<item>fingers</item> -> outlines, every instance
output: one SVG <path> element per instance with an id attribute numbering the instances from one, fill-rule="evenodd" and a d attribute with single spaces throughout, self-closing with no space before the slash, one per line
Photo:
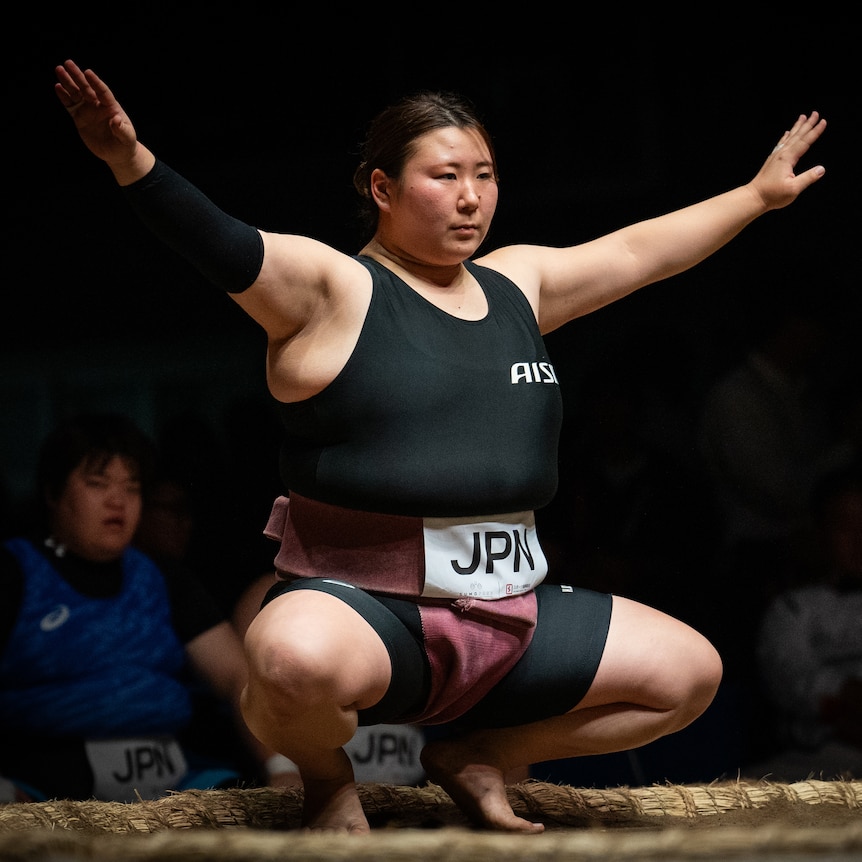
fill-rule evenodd
<path id="1" fill-rule="evenodd" d="M 825 167 L 818 165 L 796 175 L 796 181 L 799 187 L 800 191 L 808 187 L 825 175 Z"/>
<path id="2" fill-rule="evenodd" d="M 771 160 L 788 165 L 791 172 L 799 160 L 822 134 L 826 127 L 826 121 L 820 117 L 818 112 L 814 111 L 809 115 L 801 114 L 791 128 L 784 133 L 772 151 L 767 162 Z M 804 177 L 803 188 L 821 177 L 824 172 L 821 165 L 799 176 L 798 180 Z"/>
<path id="3" fill-rule="evenodd" d="M 73 111 L 86 101 L 95 106 L 105 105 L 117 102 L 107 85 L 91 69 L 83 70 L 72 60 L 68 60 L 56 67 L 56 74 L 58 81 L 55 85 L 55 91 L 63 104 L 69 111 Z"/>
<path id="4" fill-rule="evenodd" d="M 56 67 L 56 74 L 59 82 L 70 95 L 87 87 L 87 80 L 82 70 L 71 60 L 67 60 L 63 64 Z"/>
<path id="5" fill-rule="evenodd" d="M 64 65 L 58 65 L 55 69 L 56 76 L 58 81 L 55 85 L 55 91 L 63 105 L 68 108 L 73 104 L 74 95 L 80 93 L 80 89 Z M 68 65 L 72 61 L 67 61 Z"/>
<path id="6" fill-rule="evenodd" d="M 810 115 L 800 115 L 791 129 L 783 135 L 776 150 L 789 143 L 801 143 L 807 148 L 820 137 L 826 127 L 826 121 L 822 119 L 817 111 L 812 111 Z"/>
<path id="7" fill-rule="evenodd" d="M 826 127 L 826 120 L 822 119 L 817 111 L 813 111 L 807 118 L 800 117 L 801 123 L 798 122 L 799 127 L 797 133 L 802 141 L 809 146 L 821 136 Z"/>
<path id="8" fill-rule="evenodd" d="M 826 121 L 822 119 L 817 111 L 812 111 L 810 115 L 800 114 L 791 129 L 784 132 L 778 143 L 776 148 L 780 147 L 790 139 L 797 136 L 804 137 L 811 133 L 815 134 L 813 139 L 819 137 L 826 125 Z"/>
<path id="9" fill-rule="evenodd" d="M 55 85 L 55 91 L 63 104 L 71 113 L 86 100 L 96 101 L 96 96 L 89 84 L 84 72 L 71 60 L 67 60 L 64 64 L 57 66 L 55 70 L 58 81 Z"/>
<path id="10" fill-rule="evenodd" d="M 84 73 L 85 78 L 89 87 L 94 93 L 99 101 L 103 104 L 116 101 L 111 90 L 93 71 L 88 69 Z"/>
<path id="11" fill-rule="evenodd" d="M 808 115 L 800 114 L 790 128 L 784 132 L 755 178 L 755 185 L 768 209 L 777 209 L 786 206 L 796 198 L 800 193 L 825 175 L 825 168 L 820 164 L 796 174 L 795 169 L 797 164 L 826 128 L 826 121 L 814 110 Z"/>

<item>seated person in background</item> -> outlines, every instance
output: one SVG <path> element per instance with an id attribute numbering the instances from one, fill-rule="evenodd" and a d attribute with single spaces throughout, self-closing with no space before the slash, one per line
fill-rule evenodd
<path id="1" fill-rule="evenodd" d="M 426 738 L 421 727 L 409 724 L 379 724 L 368 726 L 359 726 L 354 736 L 344 747 L 352 762 L 356 781 L 360 783 L 379 783 L 397 785 L 418 786 L 425 783 L 426 775 L 420 761 L 420 754 Z M 240 637 L 244 637 L 249 624 L 260 608 L 263 599 L 269 589 L 278 582 L 275 573 L 263 574 L 248 586 L 237 601 L 232 618 L 235 627 Z M 282 771 L 296 770 L 297 783 L 301 783 L 297 768 L 288 758 L 276 756 L 270 761 L 273 766 L 280 763 Z"/>
<path id="2" fill-rule="evenodd" d="M 240 641 L 203 586 L 182 567 L 159 564 L 132 545 L 154 459 L 154 444 L 127 417 L 109 414 L 80 416 L 58 427 L 46 440 L 40 454 L 38 488 L 46 523 L 27 536 L 9 538 L 0 545 L 0 714 L 2 802 L 59 798 L 125 801 L 158 797 L 170 790 L 232 785 L 252 779 L 226 758 L 203 757 L 186 743 L 195 686 L 205 682 L 230 708 L 259 775 L 272 752 L 262 746 L 244 727 L 237 704 L 248 673 Z"/>
<path id="3" fill-rule="evenodd" d="M 141 515 L 133 541 L 136 547 L 161 564 L 167 564 L 171 561 L 178 561 L 192 568 L 190 551 L 195 519 L 194 505 L 189 490 L 184 480 L 159 466 L 149 484 L 148 492 L 143 502 Z"/>
<path id="4" fill-rule="evenodd" d="M 759 633 L 756 658 L 767 694 L 775 709 L 778 751 L 770 760 L 746 767 L 749 776 L 796 782 L 810 777 L 862 779 L 862 470 L 848 468 L 823 479 L 816 488 L 811 509 L 816 536 L 814 569 L 815 577 L 778 595 L 766 609 Z"/>

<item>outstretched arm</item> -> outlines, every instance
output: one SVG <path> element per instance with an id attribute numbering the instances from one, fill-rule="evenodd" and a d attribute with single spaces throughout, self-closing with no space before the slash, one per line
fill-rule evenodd
<path id="1" fill-rule="evenodd" d="M 823 132 L 827 123 L 815 112 L 799 116 L 792 128 L 784 133 L 754 178 L 747 184 L 676 211 L 629 226 L 582 245 L 561 249 L 510 247 L 488 255 L 488 264 L 516 278 L 535 306 L 543 332 L 550 331 L 572 319 L 597 309 L 646 285 L 688 270 L 726 244 L 750 223 L 768 211 L 788 206 L 802 191 L 825 175 L 825 169 L 820 164 L 796 175 L 796 164 Z"/>
<path id="2" fill-rule="evenodd" d="M 272 342 L 282 344 L 305 327 L 314 314 L 321 321 L 328 320 L 330 311 L 340 297 L 355 298 L 354 282 L 368 277 L 361 265 L 336 250 L 306 237 L 268 234 L 265 249 L 263 233 L 226 213 L 192 184 L 159 160 L 139 141 L 132 122 L 107 85 L 91 70 L 82 70 L 72 60 L 56 67 L 56 94 L 72 118 L 83 142 L 94 155 L 106 162 L 136 213 L 157 237 L 197 268 L 209 281 L 229 292 L 237 303 L 265 329 Z M 343 325 L 354 326 L 353 318 L 336 318 L 334 339 L 343 339 Z"/>
<path id="3" fill-rule="evenodd" d="M 90 151 L 107 163 L 136 213 L 155 235 L 194 265 L 208 280 L 229 292 L 243 292 L 254 282 L 261 268 L 263 257 L 262 239 L 256 229 L 226 214 L 189 182 L 154 157 L 153 153 L 139 142 L 132 122 L 106 84 L 91 70 L 82 71 L 72 60 L 56 68 L 58 81 L 54 89 L 71 116 L 82 139 Z"/>

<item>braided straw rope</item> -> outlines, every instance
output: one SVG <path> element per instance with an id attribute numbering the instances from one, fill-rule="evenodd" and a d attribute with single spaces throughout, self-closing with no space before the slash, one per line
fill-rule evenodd
<path id="1" fill-rule="evenodd" d="M 849 853 L 847 860 L 862 855 L 862 781 L 809 781 L 787 784 L 764 782 L 720 782 L 707 785 L 673 785 L 636 788 L 585 789 L 534 781 L 508 787 L 509 799 L 518 815 L 547 824 L 542 836 L 473 831 L 443 789 L 431 783 L 419 788 L 369 784 L 359 786 L 359 794 L 373 830 L 368 837 L 303 832 L 300 827 L 302 791 L 260 788 L 179 792 L 157 800 L 132 803 L 58 800 L 0 806 L 0 859 L 4 862 L 71 862 L 78 859 L 132 862 L 155 860 L 226 862 L 288 860 L 422 862 L 430 857 L 481 862 L 485 860 L 662 859 L 709 857 L 721 860 L 764 852 L 828 853 Z"/>

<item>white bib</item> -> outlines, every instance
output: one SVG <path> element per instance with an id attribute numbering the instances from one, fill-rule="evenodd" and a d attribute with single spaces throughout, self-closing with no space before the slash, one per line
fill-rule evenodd
<path id="1" fill-rule="evenodd" d="M 138 794 L 143 799 L 155 799 L 176 786 L 186 774 L 188 767 L 181 749 L 176 740 L 170 737 L 134 738 L 90 741 L 85 743 L 87 756 L 94 776 L 94 797 L 104 801 L 133 802 L 138 801 Z"/>
<path id="2" fill-rule="evenodd" d="M 487 600 L 494 600 L 527 592 L 543 581 L 547 574 L 548 566 L 537 536 L 534 512 L 524 512 L 491 516 L 492 521 L 481 516 L 473 518 L 423 518 L 425 562 L 425 582 L 422 595 L 426 597 L 469 597 Z"/>
<path id="3" fill-rule="evenodd" d="M 395 725 L 381 724 L 372 726 L 359 726 L 353 737 L 344 747 L 352 762 L 356 781 L 360 783 L 377 783 L 397 785 L 417 785 L 423 782 L 425 774 L 419 757 L 424 743 L 424 735 L 418 727 L 411 725 Z"/>

